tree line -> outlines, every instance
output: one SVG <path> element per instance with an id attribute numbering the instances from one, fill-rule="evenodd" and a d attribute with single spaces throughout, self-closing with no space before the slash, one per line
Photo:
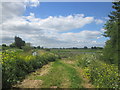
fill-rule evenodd
<path id="1" fill-rule="evenodd" d="M 14 38 L 14 42 L 8 46 L 6 44 L 2 44 L 2 49 L 4 50 L 10 48 L 15 48 L 22 49 L 26 51 L 28 51 L 32 49 L 44 49 L 44 47 L 37 46 L 35 47 L 36 46 L 31 46 L 31 43 L 26 43 L 21 37 L 15 36 Z"/>

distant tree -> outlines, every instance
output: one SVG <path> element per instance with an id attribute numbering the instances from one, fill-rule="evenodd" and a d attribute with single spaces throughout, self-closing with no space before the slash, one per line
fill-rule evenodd
<path id="1" fill-rule="evenodd" d="M 102 47 L 98 47 L 94 46 L 95 47 L 91 47 L 91 49 L 104 49 Z"/>
<path id="2" fill-rule="evenodd" d="M 97 49 L 96 45 L 95 47 L 94 45 L 94 49 Z"/>
<path id="3" fill-rule="evenodd" d="M 64 46 L 63 49 L 65 49 Z"/>
<path id="4" fill-rule="evenodd" d="M 38 46 L 37 45 L 37 49 L 40 49 L 42 47 Z"/>
<path id="5" fill-rule="evenodd" d="M 13 43 L 9 45 L 9 47 L 14 48 L 15 47 L 15 43 Z"/>
<path id="6" fill-rule="evenodd" d="M 44 49 L 44 47 L 41 47 L 41 49 Z"/>
<path id="7" fill-rule="evenodd" d="M 6 44 L 2 44 L 2 47 L 7 47 L 7 45 Z"/>
<path id="8" fill-rule="evenodd" d="M 109 40 L 107 40 L 106 45 L 105 44 L 103 55 L 104 53 L 104 58 L 111 63 L 118 63 L 118 53 L 120 53 L 120 47 L 119 49 L 120 45 L 120 34 L 119 36 L 120 32 L 120 1 L 118 2 L 113 2 L 113 6 L 111 7 L 115 10 L 111 12 L 110 15 L 108 15 L 110 19 L 107 21 L 104 28 L 106 29 L 106 32 L 104 34 L 105 37 L 109 37 Z"/>
<path id="9" fill-rule="evenodd" d="M 103 47 L 95 47 L 98 49 L 103 49 Z"/>
<path id="10" fill-rule="evenodd" d="M 77 47 L 73 47 L 73 49 L 79 49 Z"/>
<path id="11" fill-rule="evenodd" d="M 49 51 L 51 50 L 47 48 L 44 50 Z"/>
<path id="12" fill-rule="evenodd" d="M 6 44 L 2 44 L 2 50 L 6 50 L 8 48 Z"/>
<path id="13" fill-rule="evenodd" d="M 38 48 L 34 46 L 33 48 L 36 49 Z"/>
<path id="14" fill-rule="evenodd" d="M 84 46 L 84 49 L 88 49 L 88 47 L 86 46 Z"/>
<path id="15" fill-rule="evenodd" d="M 25 41 L 24 41 L 19 37 L 15 36 L 15 46 L 18 48 L 22 49 L 22 46 L 25 46 Z"/>

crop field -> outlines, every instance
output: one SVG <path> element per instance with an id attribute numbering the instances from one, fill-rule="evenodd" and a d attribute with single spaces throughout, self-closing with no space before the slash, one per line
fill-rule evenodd
<path id="1" fill-rule="evenodd" d="M 83 50 L 85 49 L 80 50 L 68 49 L 64 50 L 58 49 L 51 49 L 50 51 L 42 50 L 35 50 L 38 54 L 35 56 L 32 55 L 32 51 L 26 52 L 22 50 L 18 49 L 10 49 L 2 52 L 2 58 L 1 62 L 2 66 L 2 72 L 3 76 L 2 79 L 3 85 L 1 85 L 5 88 L 118 88 L 118 66 L 106 63 L 107 62 L 102 61 L 100 57 L 102 57 L 102 50 Z"/>
<path id="2" fill-rule="evenodd" d="M 102 51 L 103 50 L 99 50 L 85 49 L 52 49 L 50 50 L 53 54 L 54 53 L 58 55 L 62 58 L 73 57 L 80 54 L 89 53 L 101 53 Z"/>

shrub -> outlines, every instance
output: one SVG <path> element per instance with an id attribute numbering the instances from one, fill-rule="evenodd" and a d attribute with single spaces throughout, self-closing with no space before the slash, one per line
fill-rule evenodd
<path id="1" fill-rule="evenodd" d="M 2 84 L 3 88 L 9 88 L 14 84 L 18 82 L 16 81 L 22 80 L 25 76 L 26 75 L 31 72 L 36 70 L 37 69 L 41 67 L 49 62 L 54 61 L 56 60 L 57 56 L 51 53 L 46 53 L 40 56 L 34 56 L 30 55 L 24 56 L 21 54 L 19 53 L 23 51 L 19 51 L 18 50 L 14 51 L 16 50 L 12 51 L 13 50 L 9 51 L 7 50 L 3 52 L 2 55 L 2 62 L 1 60 L 2 66 L 2 82 L 3 82 Z"/>

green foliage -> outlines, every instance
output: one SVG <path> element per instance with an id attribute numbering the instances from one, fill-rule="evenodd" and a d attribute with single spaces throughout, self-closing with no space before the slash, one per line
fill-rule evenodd
<path id="1" fill-rule="evenodd" d="M 120 12 L 119 14 L 120 8 L 120 2 L 114 2 L 112 8 L 116 10 L 114 12 L 113 10 L 109 16 L 110 19 L 109 19 L 105 25 L 105 27 L 106 31 L 104 35 L 105 37 L 109 37 L 109 39 L 106 43 L 104 50 L 104 54 L 103 52 L 105 60 L 108 62 L 116 64 L 118 63 L 118 57 L 117 59 L 118 55 L 118 54 L 120 50 L 119 51 L 120 43 L 119 45 L 120 41 L 120 35 L 118 35 L 120 32 L 119 27 L 120 29 L 119 25 L 120 27 Z"/>
<path id="2" fill-rule="evenodd" d="M 2 50 L 5 50 L 9 48 L 6 44 L 2 44 Z"/>
<path id="3" fill-rule="evenodd" d="M 40 49 L 42 47 L 38 46 L 37 45 L 37 49 Z"/>
<path id="4" fill-rule="evenodd" d="M 25 41 L 24 41 L 19 37 L 15 36 L 15 45 L 16 47 L 21 49 L 23 45 L 24 47 L 25 45 Z"/>
<path id="5" fill-rule="evenodd" d="M 118 81 L 119 80 L 118 76 L 119 78 L 118 73 L 118 66 L 117 66 L 113 64 L 108 64 L 100 60 L 96 57 L 96 54 L 84 54 L 77 57 L 78 62 L 78 66 L 82 67 L 84 71 L 84 76 L 89 79 L 90 79 L 90 80 L 92 83 L 93 84 L 98 88 L 118 88 L 118 84 L 119 86 Z"/>
<path id="6" fill-rule="evenodd" d="M 31 50 L 33 48 L 29 46 L 22 46 L 22 49 L 26 52 Z"/>
<path id="7" fill-rule="evenodd" d="M 44 50 L 49 51 L 51 50 L 47 48 Z"/>
<path id="8" fill-rule="evenodd" d="M 2 47 L 7 47 L 7 45 L 6 44 L 2 44 Z"/>
<path id="9" fill-rule="evenodd" d="M 1 48 L 3 49 L 1 50 L 6 50 L 10 48 L 10 47 L 5 44 L 2 44 Z"/>
<path id="10" fill-rule="evenodd" d="M 54 61 L 56 60 L 57 56 L 51 53 L 45 53 L 40 56 L 38 56 L 26 55 L 26 56 L 20 53 L 24 53 L 23 51 L 19 50 L 7 50 L 3 52 L 2 55 L 2 61 L 0 61 L 2 64 L 2 83 L 3 88 L 9 88 L 18 81 L 23 79 L 25 76 L 26 75 L 31 72 L 36 70 L 37 69 L 41 67 L 49 62 Z"/>
<path id="11" fill-rule="evenodd" d="M 103 49 L 103 47 L 99 47 L 93 46 L 95 47 L 91 47 L 91 49 Z"/>
<path id="12" fill-rule="evenodd" d="M 14 43 L 10 44 L 10 46 L 11 48 L 15 48 L 15 46 L 16 48 L 15 43 Z"/>

